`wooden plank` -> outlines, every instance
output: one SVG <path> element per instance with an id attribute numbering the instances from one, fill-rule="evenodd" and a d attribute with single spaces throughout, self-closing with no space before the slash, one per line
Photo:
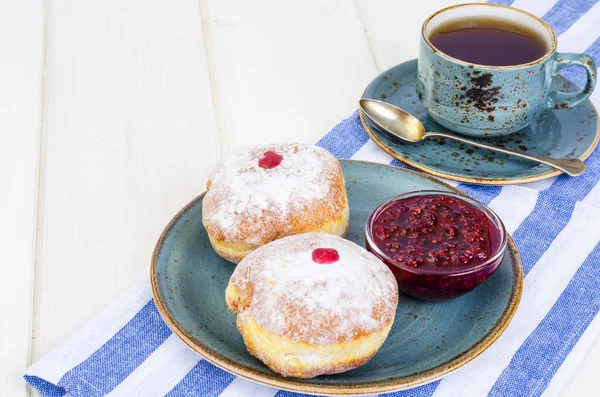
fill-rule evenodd
<path id="1" fill-rule="evenodd" d="M 378 69 L 381 72 L 395 65 L 418 57 L 419 43 L 422 24 L 427 17 L 438 10 L 457 3 L 456 0 L 401 1 L 391 0 L 357 0 L 357 4 Z M 476 0 L 468 2 L 482 2 Z"/>
<path id="2" fill-rule="evenodd" d="M 206 61 L 199 7 L 196 0 L 169 1 L 165 0 L 54 0 L 50 3 L 47 54 L 46 170 L 43 197 L 42 241 L 37 275 L 34 358 L 38 358 L 67 337 L 120 293 L 148 275 L 150 258 L 155 243 L 167 222 L 182 206 L 204 190 L 206 179 L 220 152 Z"/>
<path id="3" fill-rule="evenodd" d="M 27 388 L 22 376 L 28 364 L 31 329 L 34 264 L 35 230 L 37 200 L 36 196 L 40 127 L 44 29 L 43 18 L 44 5 L 41 0 L 0 3 L 0 46 L 3 50 L 3 59 L 0 63 L 0 149 L 0 179 L 3 183 L 3 189 L 0 195 L 0 219 L 2 223 L 0 238 L 3 248 L 3 281 L 0 294 L 3 310 L 3 318 L 0 323 L 0 396 L 27 396 Z"/>
<path id="4" fill-rule="evenodd" d="M 317 0 L 290 2 L 267 0 L 257 3 L 240 0 L 206 0 L 205 7 L 210 13 L 210 28 L 214 44 L 216 78 L 221 96 L 224 122 L 231 147 L 275 141 L 297 141 L 314 142 L 357 108 L 357 102 L 366 85 L 376 74 L 361 23 L 352 1 L 346 0 L 333 1 Z"/>

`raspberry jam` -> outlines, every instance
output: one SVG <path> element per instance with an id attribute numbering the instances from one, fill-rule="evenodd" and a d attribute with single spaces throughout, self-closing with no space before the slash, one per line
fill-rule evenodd
<path id="1" fill-rule="evenodd" d="M 339 259 L 339 254 L 337 250 L 333 248 L 318 248 L 313 250 L 312 255 L 312 260 L 319 264 L 331 264 L 337 262 Z"/>
<path id="2" fill-rule="evenodd" d="M 270 169 L 274 168 L 280 164 L 283 158 L 283 156 L 273 151 L 269 151 L 264 152 L 263 157 L 261 157 L 258 161 L 259 167 L 265 169 Z"/>
<path id="3" fill-rule="evenodd" d="M 490 209 L 471 199 L 448 192 L 423 191 L 400 195 L 385 202 L 372 213 L 367 222 L 367 248 L 388 265 L 398 280 L 401 291 L 411 296 L 426 300 L 440 300 L 452 298 L 470 291 L 490 276 L 498 267 L 502 261 L 506 244 L 506 234 L 500 220 Z"/>

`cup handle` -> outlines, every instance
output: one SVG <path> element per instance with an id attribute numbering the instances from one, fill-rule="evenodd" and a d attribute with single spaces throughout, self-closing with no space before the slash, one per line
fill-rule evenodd
<path id="1" fill-rule="evenodd" d="M 576 93 L 571 93 L 555 91 L 550 93 L 548 101 L 548 107 L 556 109 L 567 108 L 573 107 L 585 100 L 590 96 L 596 84 L 597 76 L 597 69 L 594 60 L 589 56 L 585 54 L 567 53 L 557 53 L 555 57 L 552 73 L 553 76 L 557 75 L 563 68 L 574 65 L 583 67 L 587 73 L 587 80 L 585 88 L 581 91 Z"/>

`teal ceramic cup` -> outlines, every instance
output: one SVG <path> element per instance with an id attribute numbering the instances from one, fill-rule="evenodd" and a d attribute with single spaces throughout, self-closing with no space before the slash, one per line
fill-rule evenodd
<path id="1" fill-rule="evenodd" d="M 490 137 L 506 135 L 523 129 L 548 108 L 561 109 L 573 107 L 587 99 L 595 88 L 597 69 L 592 58 L 584 54 L 558 53 L 556 36 L 551 27 L 536 16 L 515 8 L 492 4 L 463 4 L 442 9 L 430 16 L 423 24 L 418 62 L 417 93 L 432 118 L 444 127 L 459 133 L 476 137 Z M 469 63 L 452 57 L 435 48 L 429 40 L 430 35 L 440 26 L 453 21 L 482 18 L 504 20 L 524 26 L 544 40 L 547 51 L 541 58 L 525 64 L 506 66 L 492 66 Z M 587 81 L 583 90 L 576 93 L 559 92 L 552 89 L 552 79 L 561 69 L 572 65 L 581 66 L 587 71 Z"/>

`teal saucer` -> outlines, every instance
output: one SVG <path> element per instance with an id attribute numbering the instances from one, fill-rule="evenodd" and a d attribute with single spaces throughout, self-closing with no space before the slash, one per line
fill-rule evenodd
<path id="1" fill-rule="evenodd" d="M 293 391 L 318 394 L 349 394 L 380 393 L 408 388 L 434 380 L 460 367 L 484 351 L 501 335 L 515 313 L 521 295 L 523 275 L 518 254 L 511 240 L 503 263 L 491 277 L 470 293 L 450 301 L 433 303 L 416 300 L 401 294 L 394 324 L 387 340 L 374 358 L 360 368 L 342 374 L 306 379 L 285 378 L 269 370 L 266 366 L 249 354 L 235 325 L 235 316 L 228 311 L 225 301 L 225 289 L 235 266 L 219 257 L 213 250 L 201 221 L 203 194 L 181 210 L 169 224 L 158 242 L 152 259 L 151 278 L 154 298 L 160 313 L 173 332 L 195 351 L 214 364 L 236 375 L 268 385 Z M 365 239 L 364 230 L 366 218 L 375 207 L 388 198 L 408 191 L 433 189 L 451 191 L 455 189 L 430 177 L 396 167 L 356 161 L 341 161 L 350 204 L 351 220 L 347 238 L 363 246 Z"/>
<path id="2" fill-rule="evenodd" d="M 562 172 L 543 164 L 438 138 L 428 139 L 418 143 L 400 142 L 381 131 L 360 113 L 362 124 L 373 141 L 391 156 L 408 165 L 430 174 L 445 178 L 469 183 L 486 184 L 516 184 L 536 181 L 556 176 Z M 586 100 L 575 108 L 546 111 L 528 127 L 509 136 L 482 140 L 491 144 L 530 153 L 560 158 L 579 158 L 584 160 L 591 154 L 598 142 L 600 135 L 596 110 L 590 101 Z M 426 131 L 436 131 L 451 132 L 432 120 L 416 94 L 417 60 L 412 60 L 393 67 L 375 78 L 366 89 L 362 97 L 386 101 L 403 109 L 416 116 L 424 124 Z M 552 86 L 559 91 L 579 91 L 576 86 L 561 76 L 556 76 Z"/>

